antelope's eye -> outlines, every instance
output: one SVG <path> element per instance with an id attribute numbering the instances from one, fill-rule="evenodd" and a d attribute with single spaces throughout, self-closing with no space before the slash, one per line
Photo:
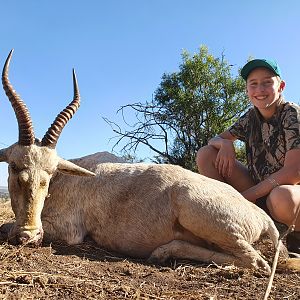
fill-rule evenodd
<path id="1" fill-rule="evenodd" d="M 9 164 L 11 165 L 9 165 L 12 171 L 14 172 L 18 172 L 18 169 L 15 163 L 13 162 L 11 163 Z"/>

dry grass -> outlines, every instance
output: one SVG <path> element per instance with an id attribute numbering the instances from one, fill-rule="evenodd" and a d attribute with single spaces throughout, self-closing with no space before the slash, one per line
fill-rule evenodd
<path id="1" fill-rule="evenodd" d="M 0 241 L 0 299 L 139 299 L 262 299 L 268 282 L 268 277 L 258 272 L 231 266 L 225 267 L 214 265 L 196 264 L 184 261 L 170 261 L 166 266 L 152 266 L 141 260 L 127 259 L 115 253 L 110 253 L 102 249 L 93 242 L 89 240 L 77 246 L 70 246 L 60 243 L 44 244 L 38 248 L 33 248 L 9 245 L 2 237 Z M 275 274 L 274 282 L 269 299 L 300 299 L 300 273 L 281 271 Z M 0 225 L 13 220 L 13 215 L 8 201 L 0 201 Z M 273 251 L 270 242 L 267 240 L 257 246 L 266 254 L 268 261 L 272 260 Z"/>

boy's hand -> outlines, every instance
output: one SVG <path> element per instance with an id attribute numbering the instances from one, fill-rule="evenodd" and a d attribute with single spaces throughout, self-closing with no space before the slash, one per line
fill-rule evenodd
<path id="1" fill-rule="evenodd" d="M 219 149 L 217 157 L 215 162 L 215 166 L 218 170 L 219 174 L 225 178 L 227 177 L 231 177 L 233 169 L 236 159 L 235 151 L 232 140 L 223 139 L 221 142 L 221 146 Z"/>

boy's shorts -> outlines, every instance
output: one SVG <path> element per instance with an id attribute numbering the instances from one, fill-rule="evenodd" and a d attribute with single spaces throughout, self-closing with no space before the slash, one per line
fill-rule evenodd
<path id="1" fill-rule="evenodd" d="M 263 196 L 265 197 L 258 198 L 255 203 L 256 205 L 262 209 L 272 218 L 269 210 L 267 207 L 266 202 L 267 196 Z"/>

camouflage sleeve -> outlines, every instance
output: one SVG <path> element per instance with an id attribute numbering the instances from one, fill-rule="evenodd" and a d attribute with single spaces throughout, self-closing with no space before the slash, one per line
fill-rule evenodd
<path id="1" fill-rule="evenodd" d="M 292 149 L 299 149 L 300 147 L 300 107 L 297 105 L 293 104 L 289 106 L 288 110 L 287 110 L 282 123 L 284 132 L 286 147 L 286 151 L 288 151 Z"/>
<path id="2" fill-rule="evenodd" d="M 241 141 L 245 142 L 246 138 L 247 129 L 249 121 L 249 111 L 248 111 L 243 115 L 228 129 L 231 134 L 235 137 Z"/>

